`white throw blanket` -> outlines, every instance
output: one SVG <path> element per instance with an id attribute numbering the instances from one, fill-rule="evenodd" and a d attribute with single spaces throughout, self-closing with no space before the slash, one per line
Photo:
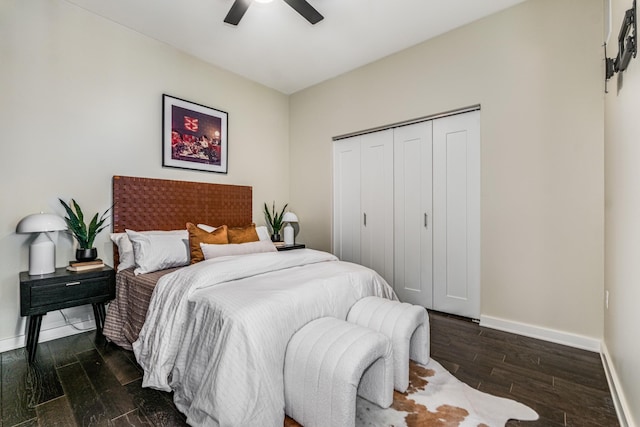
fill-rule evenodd
<path id="1" fill-rule="evenodd" d="M 284 418 L 283 367 L 286 347 L 291 336 L 309 321 L 326 316 L 345 319 L 350 307 L 359 299 L 371 295 L 395 299 L 392 288 L 374 271 L 358 265 L 339 261 L 331 254 L 305 249 L 272 253 L 265 253 L 214 259 L 193 265 L 162 277 L 155 288 L 145 323 L 133 347 L 137 359 L 144 370 L 143 386 L 174 392 L 175 405 L 187 416 L 188 424 L 212 426 L 282 426 Z"/>

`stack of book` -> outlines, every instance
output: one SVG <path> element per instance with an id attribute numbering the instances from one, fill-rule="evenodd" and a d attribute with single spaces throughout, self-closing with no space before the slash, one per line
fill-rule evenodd
<path id="1" fill-rule="evenodd" d="M 91 261 L 70 261 L 69 265 L 66 270 L 77 272 L 82 271 L 102 268 L 105 266 L 104 262 L 100 259 L 96 259 Z"/>

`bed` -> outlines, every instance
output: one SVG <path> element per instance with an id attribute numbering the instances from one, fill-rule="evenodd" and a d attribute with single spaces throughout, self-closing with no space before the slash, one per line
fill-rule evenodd
<path id="1" fill-rule="evenodd" d="M 192 222 L 215 225 L 241 226 L 252 222 L 252 188 L 248 186 L 227 185 L 123 176 L 114 176 L 112 182 L 113 213 L 112 218 L 112 233 L 122 234 L 127 229 L 142 231 L 184 229 L 186 222 Z M 131 269 L 125 269 L 116 275 L 116 299 L 110 305 L 105 324 L 104 335 L 113 342 L 128 350 L 132 350 L 132 343 L 137 340 L 139 332 L 144 322 L 152 293 L 159 278 L 173 270 L 164 270 L 136 277 Z M 113 251 L 114 266 L 118 269 L 120 258 L 117 246 L 114 242 Z"/>
<path id="2" fill-rule="evenodd" d="M 292 251 L 249 253 L 245 255 L 221 256 L 186 266 L 136 276 L 129 268 L 117 273 L 117 298 L 109 307 L 104 331 L 109 339 L 126 348 L 132 348 L 144 373 L 143 386 L 173 392 L 175 405 L 186 415 L 188 424 L 212 426 L 282 426 L 284 419 L 283 366 L 286 347 L 291 336 L 309 321 L 327 316 L 345 319 L 351 306 L 359 299 L 371 295 L 395 299 L 392 288 L 374 271 L 358 265 L 339 261 L 331 254 L 310 249 Z M 122 177 L 114 177 L 114 234 L 126 230 L 170 230 L 183 228 L 187 222 L 235 226 L 246 225 L 252 221 L 251 187 Z"/>

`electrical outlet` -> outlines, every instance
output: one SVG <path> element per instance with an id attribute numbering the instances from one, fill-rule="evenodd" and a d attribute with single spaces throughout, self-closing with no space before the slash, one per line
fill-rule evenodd
<path id="1" fill-rule="evenodd" d="M 609 292 L 607 289 L 605 292 L 605 308 L 608 309 L 609 307 Z"/>

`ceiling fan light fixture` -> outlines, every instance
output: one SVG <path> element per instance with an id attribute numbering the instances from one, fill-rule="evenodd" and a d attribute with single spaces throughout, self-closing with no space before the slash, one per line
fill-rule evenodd
<path id="1" fill-rule="evenodd" d="M 306 0 L 283 0 L 306 19 L 310 23 L 313 25 L 325 18 Z M 224 20 L 224 22 L 232 25 L 237 26 L 252 2 L 254 1 L 262 3 L 268 3 L 273 0 L 235 0 Z"/>

